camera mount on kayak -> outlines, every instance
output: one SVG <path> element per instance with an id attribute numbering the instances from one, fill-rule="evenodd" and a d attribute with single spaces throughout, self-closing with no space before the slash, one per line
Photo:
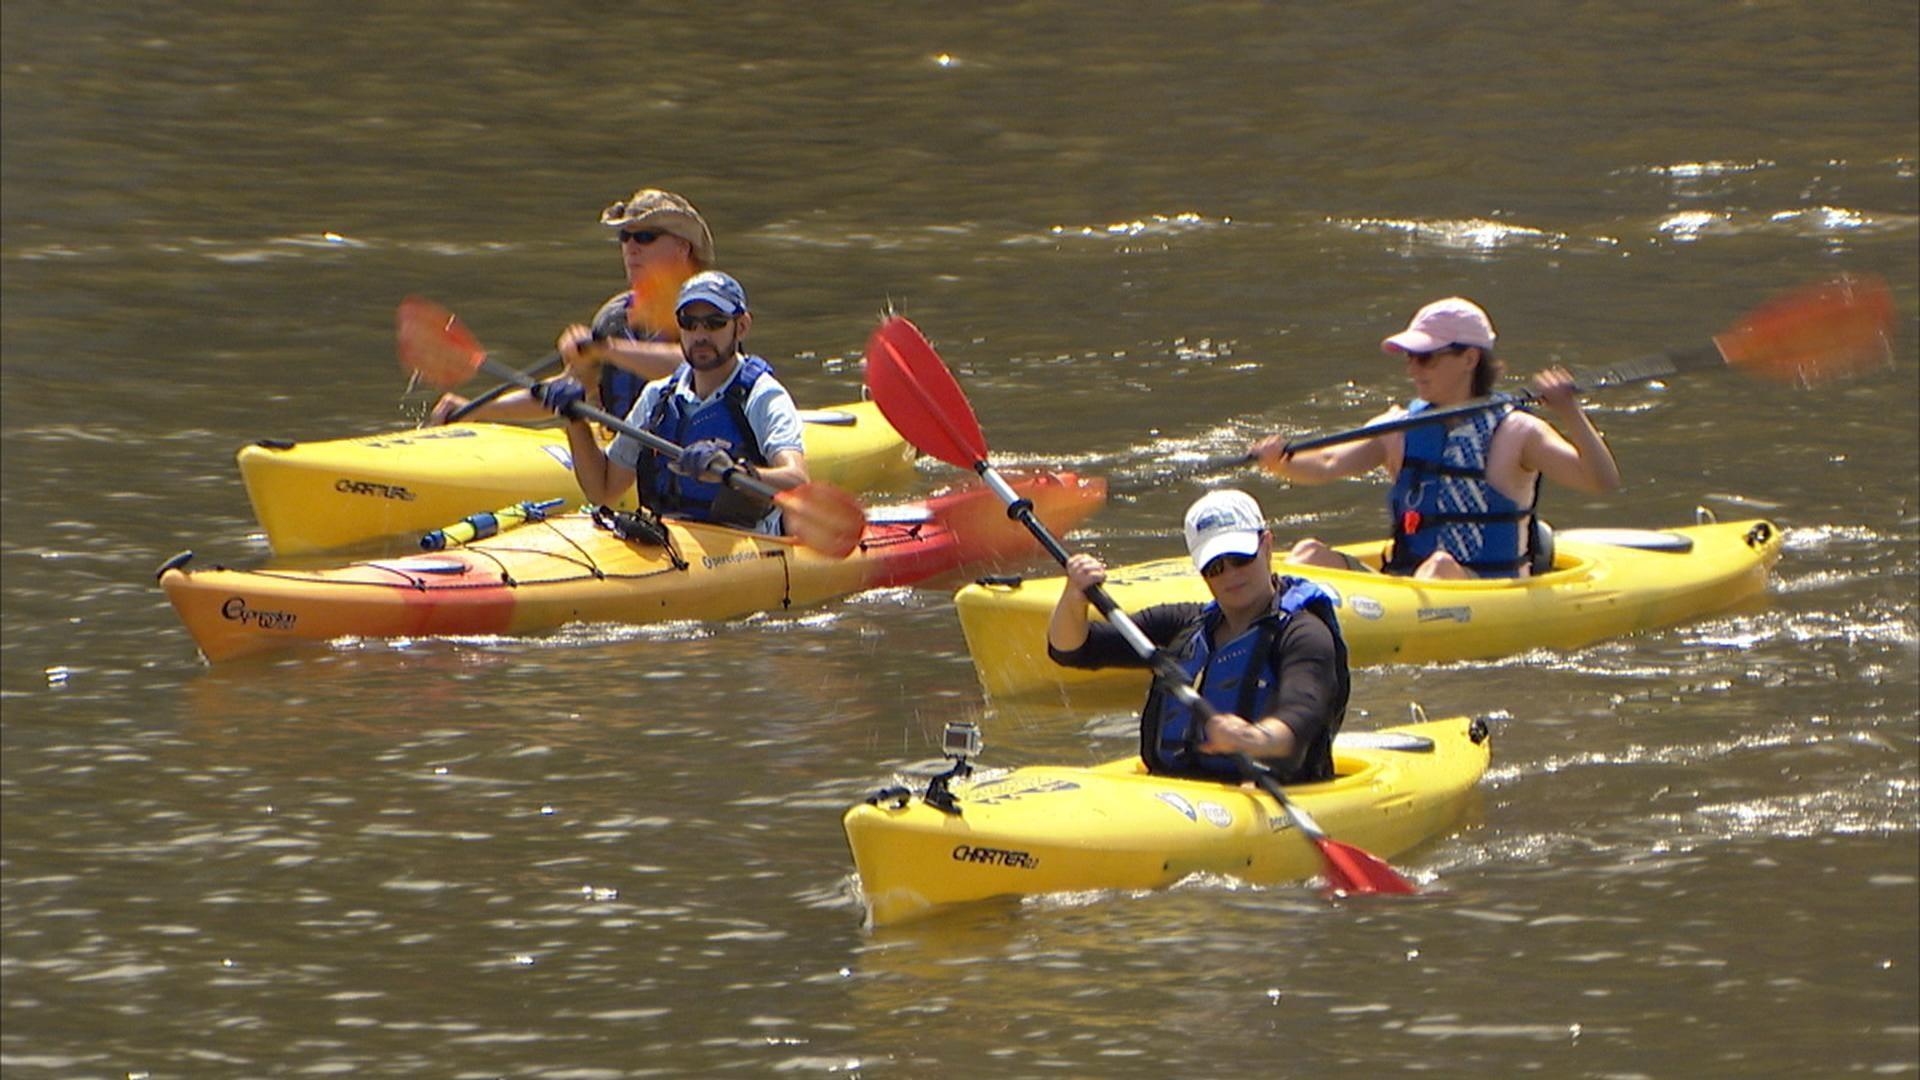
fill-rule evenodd
<path id="1" fill-rule="evenodd" d="M 946 813 L 959 815 L 961 811 L 949 787 L 950 780 L 969 777 L 973 771 L 969 759 L 980 754 L 983 744 L 979 725 L 971 720 L 953 720 L 944 725 L 942 741 L 943 753 L 955 762 L 951 769 L 930 779 L 923 798 L 926 803 Z"/>
<path id="2" fill-rule="evenodd" d="M 943 730 L 942 739 L 943 754 L 953 761 L 952 768 L 929 779 L 922 797 L 926 803 L 946 813 L 958 816 L 961 810 L 949 787 L 951 780 L 969 778 L 973 770 L 969 759 L 980 754 L 983 743 L 978 723 L 970 720 L 948 721 Z M 898 810 L 905 807 L 913 794 L 909 788 L 896 784 L 878 790 L 864 800 L 867 804 Z"/>

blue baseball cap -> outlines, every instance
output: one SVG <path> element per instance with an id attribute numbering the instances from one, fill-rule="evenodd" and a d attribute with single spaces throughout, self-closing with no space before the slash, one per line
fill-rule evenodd
<path id="1" fill-rule="evenodd" d="M 745 290 L 736 279 L 726 273 L 717 271 L 704 271 L 688 278 L 679 291 L 675 310 L 676 314 L 692 303 L 703 301 L 711 304 L 730 317 L 741 315 L 749 310 Z"/>

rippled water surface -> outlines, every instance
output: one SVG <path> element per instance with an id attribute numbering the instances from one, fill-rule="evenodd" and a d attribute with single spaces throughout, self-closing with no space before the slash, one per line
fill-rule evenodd
<path id="1" fill-rule="evenodd" d="M 0 14 L 4 640 L 0 640 L 0 1065 L 9 1077 L 893 1075 L 1910 1076 L 1920 1071 L 1920 362 L 1920 20 L 1911 4 L 1349 6 L 1008 4 L 890 9 L 833 4 L 555 10 L 512 5 L 59 5 L 26 0 Z M 1546 511 L 1562 527 L 1770 517 L 1787 535 L 1769 596 L 1690 624 L 1562 653 L 1358 673 L 1352 727 L 1465 712 L 1495 719 L 1494 766 L 1463 829 L 1394 861 L 1427 889 L 1414 901 L 1326 903 L 1312 889 L 1193 879 L 1163 893 L 1073 893 L 866 931 L 837 815 L 900 771 L 928 766 L 947 718 L 980 719 L 990 764 L 1098 760 L 1132 751 L 1131 706 L 983 701 L 944 584 L 721 624 L 578 626 L 531 639 L 356 641 L 214 667 L 202 664 L 151 575 L 175 551 L 242 565 L 267 558 L 231 456 L 253 438 L 323 438 L 410 425 L 426 406 L 393 366 L 393 306 L 414 291 L 448 303 L 502 359 L 527 364 L 621 283 L 597 209 L 643 183 L 687 192 L 755 299 L 755 341 L 807 406 L 856 397 L 864 336 L 883 309 L 914 316 L 962 380 L 1000 461 L 1065 465 L 1108 476 L 1115 495 L 1083 540 L 1114 562 L 1174 555 L 1194 464 L 1264 433 L 1348 427 L 1406 392 L 1376 343 L 1427 299 L 1464 292 L 1492 309 L 1510 369 L 1599 364 L 1699 342 L 1777 290 L 1841 270 L 1887 277 L 1901 311 L 1893 370 L 1807 392 L 1705 373 L 1594 398 L 1628 484 L 1605 498 L 1550 491 Z M 1381 528 L 1377 479 L 1295 490 L 1246 475 L 1283 534 L 1362 539 Z"/>

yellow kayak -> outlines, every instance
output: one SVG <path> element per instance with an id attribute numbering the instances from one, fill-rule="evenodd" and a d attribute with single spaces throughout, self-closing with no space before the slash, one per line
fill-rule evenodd
<path id="1" fill-rule="evenodd" d="M 1196 873 L 1218 874 L 1258 885 L 1305 880 L 1320 872 L 1320 854 L 1270 796 L 1242 785 L 1150 775 L 1136 756 L 1093 767 L 1039 766 L 976 773 L 951 783 L 952 810 L 943 810 L 898 788 L 880 793 L 844 813 L 843 822 L 872 926 L 885 926 L 964 902 L 1067 891 L 1160 888 Z M 1287 793 L 1335 839 L 1388 859 L 1452 829 L 1464 816 L 1490 757 L 1486 728 L 1479 722 L 1457 717 L 1335 738 L 1335 780 L 1288 786 Z"/>
<path id="2" fill-rule="evenodd" d="M 461 423 L 360 437 L 299 443 L 267 440 L 242 448 L 236 456 L 250 501 L 274 554 L 293 555 L 338 548 L 398 534 L 421 532 L 515 501 L 561 498 L 575 505 L 585 499 L 574 479 L 565 433 L 558 427 L 533 428 L 497 423 Z M 853 491 L 888 487 L 913 477 L 914 452 L 870 402 L 857 402 L 801 412 L 811 477 Z M 632 494 L 622 509 L 632 509 Z"/>
<path id="3" fill-rule="evenodd" d="M 1337 612 L 1353 665 L 1438 662 L 1499 657 L 1535 648 L 1573 649 L 1610 637 L 1682 622 L 1765 591 L 1768 572 L 1781 555 L 1780 529 L 1766 520 L 1749 520 L 1660 530 L 1618 529 L 1565 530 L 1557 535 L 1552 571 L 1529 578 L 1431 582 L 1367 572 L 1295 566 L 1276 558 L 1274 571 L 1314 579 L 1340 596 Z M 1047 656 L 1044 633 L 1064 582 L 1062 577 L 967 585 L 955 596 L 958 614 L 979 677 L 988 694 L 1005 698 L 1045 694 L 1144 692 L 1147 676 L 1137 669 L 1077 670 L 1057 666 Z M 1106 587 L 1120 607 L 1131 612 L 1167 602 L 1206 602 L 1210 594 L 1187 558 L 1171 558 L 1110 569 Z M 1345 553 L 1378 566 L 1385 541 L 1341 547 Z"/>

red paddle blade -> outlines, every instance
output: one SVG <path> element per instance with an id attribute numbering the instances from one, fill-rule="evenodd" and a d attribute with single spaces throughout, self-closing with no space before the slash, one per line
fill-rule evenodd
<path id="1" fill-rule="evenodd" d="M 1315 841 L 1322 854 L 1326 891 L 1346 895 L 1371 894 L 1416 894 L 1418 889 L 1381 859 L 1359 848 L 1330 839 L 1320 839 Z"/>
<path id="2" fill-rule="evenodd" d="M 921 451 L 957 467 L 970 470 L 989 453 L 971 406 L 953 376 L 916 326 L 903 317 L 890 316 L 873 332 L 868 343 L 866 377 L 870 395 L 884 416 L 905 439 Z"/>
<path id="3" fill-rule="evenodd" d="M 844 558 L 854 550 L 863 535 L 866 523 L 865 513 L 860 504 L 844 491 L 826 482 L 814 482 L 775 494 L 774 501 L 781 508 L 785 526 L 802 545 L 835 558 Z"/>
<path id="4" fill-rule="evenodd" d="M 1891 364 L 1894 306 L 1886 282 L 1876 277 L 1850 277 L 1804 287 L 1766 302 L 1714 341 L 1729 364 L 1749 373 L 1780 381 L 1805 385 L 1856 375 Z"/>
<path id="5" fill-rule="evenodd" d="M 486 359 L 485 353 L 475 338 L 452 312 L 432 301 L 416 295 L 402 300 L 396 312 L 396 339 L 398 358 L 402 367 L 440 389 L 452 389 L 470 378 Z"/>
<path id="6" fill-rule="evenodd" d="M 1265 766 L 1257 764 L 1245 754 L 1237 754 L 1242 772 L 1276 800 L 1301 835 L 1313 843 L 1320 853 L 1327 892 L 1337 894 L 1414 894 L 1419 890 L 1381 859 L 1358 847 L 1331 839 L 1305 809 L 1290 799 Z"/>

